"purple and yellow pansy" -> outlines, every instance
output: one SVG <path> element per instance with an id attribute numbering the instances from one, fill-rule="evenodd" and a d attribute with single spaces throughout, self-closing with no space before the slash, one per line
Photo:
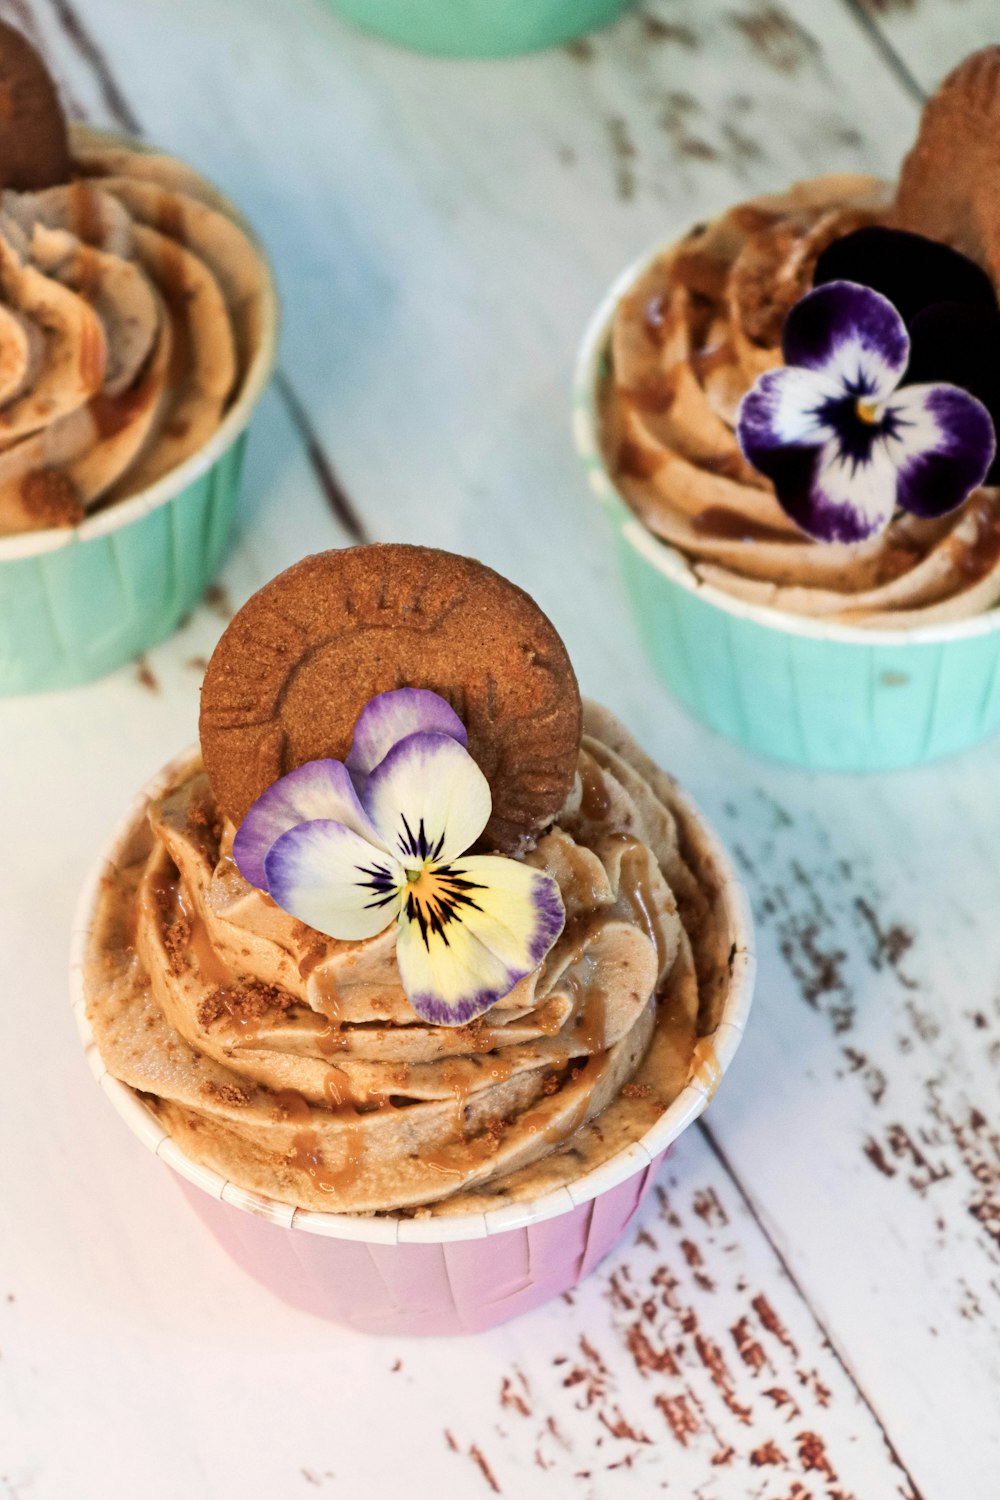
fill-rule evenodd
<path id="1" fill-rule="evenodd" d="M 782 339 L 783 366 L 762 374 L 742 401 L 736 428 L 747 460 L 772 481 L 779 504 L 804 532 L 819 542 L 855 543 L 882 532 L 898 508 L 932 519 L 957 509 L 992 474 L 996 455 L 995 363 L 978 358 L 983 339 L 969 338 L 969 326 L 997 334 L 1000 318 L 989 277 L 957 251 L 908 233 L 873 226 L 834 242 L 818 261 L 815 288 L 794 305 L 785 321 Z"/>
<path id="2" fill-rule="evenodd" d="M 402 985 L 416 1014 L 434 1025 L 464 1025 L 489 1009 L 542 961 L 563 928 L 566 915 L 556 881 L 540 870 L 497 854 L 468 854 L 488 823 L 492 802 L 488 781 L 468 751 L 465 726 L 444 699 L 426 689 L 402 688 L 373 697 L 359 715 L 347 760 L 324 759 L 306 763 L 274 783 L 251 807 L 234 838 L 233 856 L 245 880 L 267 892 L 281 909 L 337 940 L 363 941 L 397 925 L 396 952 Z"/>

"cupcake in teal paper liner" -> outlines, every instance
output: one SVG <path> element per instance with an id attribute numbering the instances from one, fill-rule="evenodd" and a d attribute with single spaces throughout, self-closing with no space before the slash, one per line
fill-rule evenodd
<path id="1" fill-rule="evenodd" d="M 333 7 L 351 21 L 405 47 L 445 56 L 498 57 L 544 49 L 563 43 L 609 23 L 634 4 L 636 0 L 329 0 Z"/>
<path id="2" fill-rule="evenodd" d="M 700 719 L 751 748 L 808 766 L 859 770 L 912 765 L 971 745 L 1000 725 L 1000 430 L 999 162 L 992 145 L 1000 119 L 1000 48 L 991 48 L 963 62 L 928 106 L 897 191 L 871 178 L 833 175 L 740 205 L 633 267 L 613 289 L 585 341 L 576 396 L 577 435 L 592 481 L 610 511 L 640 622 L 667 684 Z"/>
<path id="3" fill-rule="evenodd" d="M 273 363 L 277 315 L 274 289 L 264 255 L 230 205 L 193 170 L 167 155 L 64 121 L 53 86 L 40 60 L 16 30 L 1 27 L 0 66 L 10 100 L 0 131 L 0 167 L 4 188 L 0 211 L 0 693 L 71 685 L 106 672 L 165 636 L 197 600 L 221 560 L 235 509 L 244 432 Z"/>

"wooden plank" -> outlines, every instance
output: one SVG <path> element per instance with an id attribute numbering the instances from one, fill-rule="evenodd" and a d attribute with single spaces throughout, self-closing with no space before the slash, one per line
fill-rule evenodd
<path id="1" fill-rule="evenodd" d="M 17 1301 L 1 1302 L 0 1474 L 35 1500 L 86 1500 L 142 1483 L 156 1498 L 229 1489 L 283 1494 L 378 1481 L 392 1494 L 405 1464 L 446 1493 L 526 1493 L 615 1496 L 631 1486 L 705 1500 L 875 1500 L 899 1495 L 990 1500 L 982 1478 L 995 1472 L 996 1274 L 992 1243 L 990 1103 L 995 1102 L 993 992 L 1000 942 L 979 912 L 997 900 L 991 849 L 993 751 L 913 777 L 842 781 L 767 767 L 695 727 L 664 696 L 641 655 L 607 548 L 569 451 L 567 391 L 575 341 L 606 280 L 643 246 L 738 196 L 826 168 L 893 169 L 914 128 L 914 105 L 848 8 L 735 0 L 658 0 L 599 38 L 561 53 L 497 65 L 441 64 L 358 37 L 312 0 L 245 0 L 238 10 L 186 0 L 87 0 L 35 0 L 30 14 L 68 92 L 98 121 L 137 117 L 152 138 L 193 159 L 247 208 L 274 254 L 287 306 L 282 362 L 299 402 L 268 397 L 251 446 L 243 532 L 214 601 L 143 666 L 74 695 L 0 705 L 0 775 L 19 792 L 8 815 L 12 857 L 0 881 L 12 987 L 60 1015 L 63 958 L 52 946 L 93 850 L 127 793 L 194 732 L 197 673 L 231 605 L 299 554 L 350 538 L 308 459 L 310 432 L 367 532 L 474 551 L 532 589 L 563 630 L 586 689 L 607 701 L 693 790 L 740 852 L 754 888 L 764 950 L 758 1015 L 705 1136 L 689 1135 L 676 1150 L 649 1233 L 565 1305 L 468 1344 L 390 1346 L 328 1330 L 276 1307 L 233 1272 L 109 1112 L 97 1108 L 67 1025 L 34 1035 L 23 1007 L 0 1016 L 0 1046 L 25 1063 L 0 1106 L 19 1129 L 59 1076 L 60 1111 L 32 1153 L 3 1164 L 0 1261 Z M 637 1367 L 632 1287 L 655 1288 L 658 1305 L 640 1326 L 662 1369 Z M 267 1428 L 268 1443 L 235 1444 L 224 1414 L 235 1406 L 242 1433 Z M 120 1415 L 112 1452 L 92 1440 L 107 1409 Z M 396 1442 L 372 1444 L 390 1405 Z M 2 0 L 0 13 L 23 21 L 25 0 Z M 93 1192 L 50 1189 L 97 1174 Z"/>
<path id="2" fill-rule="evenodd" d="M 890 1430 L 904 1436 L 906 1457 L 926 1494 L 946 1496 L 956 1485 L 987 1500 L 986 1470 L 1000 1455 L 995 1415 L 1000 1373 L 1000 1137 L 997 1132 L 1000 1016 L 995 993 L 1000 946 L 992 913 L 1000 891 L 993 857 L 997 749 L 989 748 L 927 773 L 864 780 L 772 772 L 758 776 L 752 797 L 704 793 L 723 825 L 752 886 L 762 952 L 757 1014 L 713 1127 L 754 1201 Z M 742 769 L 731 751 L 734 782 Z"/>
<path id="3" fill-rule="evenodd" d="M 697 1131 L 680 1142 L 636 1235 L 574 1295 L 506 1328 L 459 1342 L 363 1338 L 284 1310 L 233 1269 L 136 1145 L 125 1142 L 110 1111 L 95 1122 L 86 1089 L 70 1082 L 79 1142 L 68 1146 L 66 1166 L 94 1174 L 89 1151 L 99 1147 L 100 1172 L 91 1195 L 68 1195 L 52 1213 L 52 1239 L 17 1258 L 15 1301 L 0 1304 L 7 1400 L 0 1404 L 0 1444 L 10 1494 L 29 1500 L 88 1500 L 140 1490 L 152 1496 L 337 1494 L 362 1486 L 397 1495 L 406 1473 L 422 1492 L 488 1498 L 492 1494 L 607 1500 L 642 1494 L 689 1500 L 896 1500 L 916 1493 L 718 1160 Z M 0 1238 L 0 1264 L 12 1269 L 11 1247 Z M 115 1413 L 114 1441 L 104 1440 L 108 1411 Z"/>

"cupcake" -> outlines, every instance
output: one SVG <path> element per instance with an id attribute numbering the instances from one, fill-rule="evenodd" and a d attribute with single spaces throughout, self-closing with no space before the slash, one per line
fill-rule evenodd
<path id="1" fill-rule="evenodd" d="M 164 636 L 199 597 L 220 561 L 235 507 L 244 431 L 273 362 L 276 319 L 275 293 L 263 254 L 230 205 L 192 169 L 166 155 L 66 122 L 44 66 L 18 32 L 0 26 L 0 67 L 10 99 L 0 130 L 3 187 L 0 220 L 0 691 L 16 692 L 71 684 L 107 671 Z"/>
<path id="2" fill-rule="evenodd" d="M 400 45 L 442 56 L 498 57 L 544 49 L 562 44 L 613 21 L 636 0 L 456 0 L 379 0 L 374 6 L 370 0 L 330 0 L 331 5 L 347 19 Z"/>
<path id="3" fill-rule="evenodd" d="M 479 563 L 425 548 L 382 545 L 312 556 L 266 585 L 233 619 L 210 662 L 203 687 L 199 749 L 180 756 L 142 794 L 110 842 L 82 899 L 75 946 L 75 1007 L 95 1073 L 134 1130 L 186 1179 L 205 1219 L 246 1267 L 292 1301 L 360 1327 L 434 1333 L 491 1326 L 570 1287 L 612 1245 L 638 1208 L 665 1148 L 709 1100 L 741 1036 L 753 982 L 746 901 L 724 853 L 692 804 L 604 708 L 581 701 L 571 664 L 552 625 L 528 596 Z"/>
<path id="4" fill-rule="evenodd" d="M 643 260 L 620 280 L 595 320 L 581 355 L 576 404 L 576 435 L 593 483 L 611 513 L 638 610 L 656 662 L 679 697 L 704 721 L 750 747 L 804 764 L 850 770 L 909 765 L 962 748 L 1000 726 L 1000 463 L 997 458 L 1000 242 L 995 206 L 1000 180 L 989 145 L 1000 122 L 1000 47 L 964 61 L 927 107 L 897 189 L 868 177 L 833 175 L 739 205 Z"/>

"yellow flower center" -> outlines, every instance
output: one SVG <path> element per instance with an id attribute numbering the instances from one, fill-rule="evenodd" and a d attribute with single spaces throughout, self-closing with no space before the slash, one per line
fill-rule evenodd
<path id="1" fill-rule="evenodd" d="M 420 900 L 427 901 L 432 900 L 437 893 L 440 881 L 439 867 L 428 862 L 414 869 L 407 868 L 405 872 L 408 892 Z"/>
<path id="2" fill-rule="evenodd" d="M 479 909 L 477 900 L 468 893 L 481 890 L 480 886 L 464 877 L 460 868 L 428 862 L 417 869 L 405 869 L 406 881 L 403 904 L 403 914 L 408 920 L 417 924 L 425 945 L 429 947 L 429 938 L 436 935 L 447 944 L 446 929 L 449 923 L 460 919 L 462 908 Z"/>
<path id="3" fill-rule="evenodd" d="M 856 412 L 861 421 L 867 424 L 874 425 L 878 420 L 878 407 L 876 403 L 867 402 L 859 400 L 856 404 Z"/>

